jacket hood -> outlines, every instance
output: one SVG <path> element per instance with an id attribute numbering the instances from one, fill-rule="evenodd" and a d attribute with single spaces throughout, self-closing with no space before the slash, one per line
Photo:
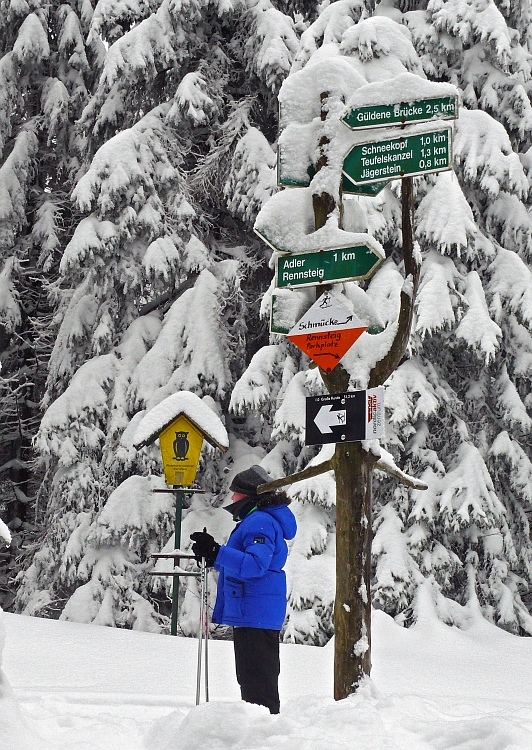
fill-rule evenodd
<path id="1" fill-rule="evenodd" d="M 285 539 L 290 540 L 294 538 L 297 530 L 297 523 L 294 515 L 287 505 L 279 505 L 260 508 L 261 512 L 267 513 L 273 517 L 280 525 Z"/>

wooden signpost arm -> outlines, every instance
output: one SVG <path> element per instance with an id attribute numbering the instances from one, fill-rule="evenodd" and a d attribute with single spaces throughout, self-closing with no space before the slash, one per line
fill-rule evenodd
<path id="1" fill-rule="evenodd" d="M 334 468 L 333 459 L 331 459 L 317 465 L 308 467 L 301 471 L 283 478 L 259 485 L 257 489 L 257 494 L 262 494 L 273 491 L 282 487 L 293 484 L 300 481 L 314 477 L 332 470 Z"/>
<path id="2" fill-rule="evenodd" d="M 400 308 L 397 331 L 393 342 L 387 354 L 371 369 L 368 385 L 368 389 L 384 384 L 399 365 L 405 353 L 410 334 L 416 295 L 419 283 L 420 265 L 414 251 L 413 228 L 413 214 L 414 210 L 413 189 L 413 177 L 402 178 L 401 196 L 402 200 L 402 232 L 404 265 L 406 279 L 400 297 Z"/>

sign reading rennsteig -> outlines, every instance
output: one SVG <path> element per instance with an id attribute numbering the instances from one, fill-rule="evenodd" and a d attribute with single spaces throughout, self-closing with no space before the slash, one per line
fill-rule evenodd
<path id="1" fill-rule="evenodd" d="M 351 109 L 349 113 L 342 118 L 344 123 L 353 130 L 382 127 L 399 124 L 414 123 L 429 121 L 434 118 L 440 119 L 456 119 L 458 112 L 457 98 L 451 96 L 385 105 L 366 106 Z"/>
<path id="2" fill-rule="evenodd" d="M 385 140 L 364 143 L 354 146 L 344 160 L 343 171 L 352 182 L 359 184 L 385 179 L 391 179 L 447 170 L 451 170 L 451 146 L 452 142 L 451 129 L 447 127 L 436 131 L 407 135 Z"/>

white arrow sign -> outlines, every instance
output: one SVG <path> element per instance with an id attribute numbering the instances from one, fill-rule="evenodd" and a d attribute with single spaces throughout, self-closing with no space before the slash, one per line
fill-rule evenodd
<path id="1" fill-rule="evenodd" d="M 332 432 L 331 426 L 346 425 L 346 410 L 341 410 L 331 411 L 331 404 L 323 405 L 314 419 L 316 425 L 322 434 L 327 434 Z"/>

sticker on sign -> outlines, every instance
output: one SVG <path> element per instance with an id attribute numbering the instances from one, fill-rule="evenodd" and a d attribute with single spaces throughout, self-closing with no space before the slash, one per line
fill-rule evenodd
<path id="1" fill-rule="evenodd" d="M 351 347 L 367 328 L 340 299 L 327 291 L 320 297 L 288 333 L 288 338 L 323 369 L 328 372 L 332 371 Z"/>
<path id="2" fill-rule="evenodd" d="M 371 389 L 306 398 L 306 430 L 305 445 L 315 445 L 382 438 L 384 434 L 384 388 L 381 386 Z"/>

